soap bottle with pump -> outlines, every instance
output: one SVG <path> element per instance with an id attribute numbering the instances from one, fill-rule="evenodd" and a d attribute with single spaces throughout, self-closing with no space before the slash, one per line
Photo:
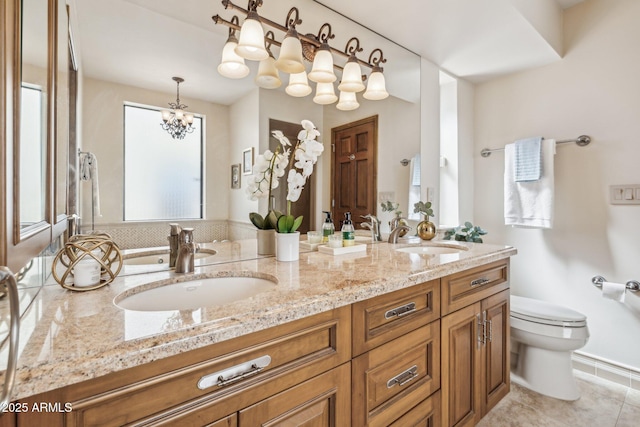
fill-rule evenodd
<path id="1" fill-rule="evenodd" d="M 329 239 L 329 235 L 331 235 L 335 233 L 335 228 L 331 218 L 331 213 L 328 211 L 323 211 L 323 212 L 326 216 L 325 222 L 323 223 L 322 230 L 322 241 L 323 243 L 327 243 Z"/>
<path id="2" fill-rule="evenodd" d="M 351 218 L 351 212 L 345 212 L 345 220 L 341 229 L 343 240 L 343 246 L 353 246 L 355 243 L 355 232 L 353 224 Z"/>

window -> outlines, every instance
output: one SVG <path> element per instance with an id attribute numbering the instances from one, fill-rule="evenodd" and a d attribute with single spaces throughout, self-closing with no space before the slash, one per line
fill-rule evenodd
<path id="1" fill-rule="evenodd" d="M 159 109 L 129 105 L 124 105 L 124 221 L 195 219 L 203 219 L 203 117 L 195 117 L 193 124 L 196 129 L 182 140 L 173 139 L 161 126 L 161 117 Z"/>

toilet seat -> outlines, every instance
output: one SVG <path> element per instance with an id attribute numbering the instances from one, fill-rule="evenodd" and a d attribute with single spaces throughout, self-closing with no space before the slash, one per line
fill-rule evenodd
<path id="1" fill-rule="evenodd" d="M 544 325 L 574 328 L 587 327 L 586 316 L 583 314 L 568 308 L 547 302 L 519 296 L 511 295 L 510 300 L 510 314 L 512 318 Z"/>

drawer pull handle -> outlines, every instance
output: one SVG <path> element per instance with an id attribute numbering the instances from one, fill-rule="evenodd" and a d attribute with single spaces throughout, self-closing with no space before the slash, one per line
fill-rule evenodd
<path id="1" fill-rule="evenodd" d="M 417 368 L 416 364 L 410 368 L 387 381 L 387 388 L 390 388 L 396 385 L 402 386 L 404 385 L 418 376 Z"/>
<path id="2" fill-rule="evenodd" d="M 481 286 L 486 284 L 490 282 L 492 280 L 485 278 L 481 278 L 471 281 L 470 286 L 472 287 Z"/>
<path id="3" fill-rule="evenodd" d="M 384 316 L 386 320 L 395 317 L 402 317 L 407 315 L 415 311 L 416 311 L 416 302 L 412 302 L 407 304 L 387 311 Z"/>
<path id="4" fill-rule="evenodd" d="M 229 385 L 246 378 L 257 374 L 271 363 L 271 358 L 268 354 L 260 357 L 226 369 L 210 374 L 203 376 L 198 382 L 197 387 L 202 390 L 204 390 L 215 385 L 221 387 Z"/>
<path id="5" fill-rule="evenodd" d="M 491 342 L 492 342 L 492 320 L 487 320 L 489 333 L 488 334 L 488 341 Z"/>

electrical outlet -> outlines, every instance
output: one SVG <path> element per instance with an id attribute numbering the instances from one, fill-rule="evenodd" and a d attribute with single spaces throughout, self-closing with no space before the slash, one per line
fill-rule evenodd
<path id="1" fill-rule="evenodd" d="M 633 205 L 640 205 L 640 185 L 611 185 L 610 188 L 610 204 Z"/>

